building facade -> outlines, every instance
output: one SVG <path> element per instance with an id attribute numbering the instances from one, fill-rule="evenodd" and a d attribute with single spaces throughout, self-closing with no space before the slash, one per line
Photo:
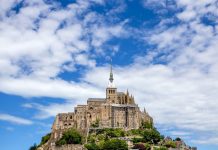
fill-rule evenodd
<path id="1" fill-rule="evenodd" d="M 136 103 L 133 96 L 129 94 L 128 89 L 126 93 L 122 92 L 118 92 L 115 86 L 113 81 L 114 81 L 113 77 L 112 66 L 111 68 L 109 82 L 108 86 L 106 89 L 106 98 L 89 98 L 86 105 L 79 105 L 74 108 L 74 112 L 65 113 L 61 113 L 57 115 L 53 124 L 52 128 L 53 138 L 55 139 L 60 137 L 64 130 L 72 127 L 77 129 L 86 130 L 92 128 L 123 128 L 127 130 L 132 129 L 138 129 L 142 123 L 142 122 L 146 122 L 153 123 L 153 120 L 145 110 L 142 112 Z"/>

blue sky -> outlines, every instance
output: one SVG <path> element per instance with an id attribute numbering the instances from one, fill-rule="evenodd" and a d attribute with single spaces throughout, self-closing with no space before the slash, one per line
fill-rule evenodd
<path id="1" fill-rule="evenodd" d="M 0 147 L 4 150 L 12 150 L 27 149 L 34 143 L 38 143 L 43 135 L 49 132 L 56 113 L 73 111 L 73 107 L 79 104 L 85 104 L 88 97 L 104 97 L 109 75 L 109 68 L 110 58 L 113 59 L 114 76 L 116 87 L 121 91 L 129 90 L 134 96 L 141 109 L 145 108 L 153 118 L 156 126 L 165 136 L 180 137 L 188 144 L 192 146 L 197 146 L 199 150 L 213 150 L 218 149 L 218 116 L 218 60 L 218 0 L 212 0 L 122 0 L 118 1 L 114 0 L 64 0 L 60 1 L 44 0 L 0 0 L 0 98 L 1 102 L 0 109 Z"/>

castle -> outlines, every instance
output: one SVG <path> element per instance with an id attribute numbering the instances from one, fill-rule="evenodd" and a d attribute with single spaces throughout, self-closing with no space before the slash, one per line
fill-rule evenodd
<path id="1" fill-rule="evenodd" d="M 72 127 L 81 130 L 87 130 L 91 128 L 122 128 L 127 130 L 132 129 L 138 129 L 142 123 L 142 122 L 146 122 L 153 123 L 153 120 L 144 109 L 143 113 L 135 102 L 134 97 L 129 94 L 128 89 L 126 93 L 122 92 L 118 92 L 114 84 L 113 74 L 112 69 L 112 65 L 110 69 L 110 74 L 108 86 L 106 89 L 106 98 L 89 98 L 87 101 L 87 105 L 78 105 L 74 108 L 74 112 L 65 113 L 61 113 L 57 115 L 53 124 L 52 129 L 52 135 L 54 139 L 60 138 L 65 130 Z"/>

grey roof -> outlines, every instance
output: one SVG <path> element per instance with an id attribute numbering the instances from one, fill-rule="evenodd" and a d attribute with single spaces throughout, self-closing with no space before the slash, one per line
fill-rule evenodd
<path id="1" fill-rule="evenodd" d="M 102 101 L 102 102 L 106 100 L 105 98 L 88 98 L 87 102 L 88 101 Z"/>
<path id="2" fill-rule="evenodd" d="M 111 106 L 116 107 L 139 107 L 137 105 L 133 104 L 111 104 Z"/>
<path id="3" fill-rule="evenodd" d="M 125 94 L 124 92 L 118 92 L 116 93 L 120 95 Z"/>

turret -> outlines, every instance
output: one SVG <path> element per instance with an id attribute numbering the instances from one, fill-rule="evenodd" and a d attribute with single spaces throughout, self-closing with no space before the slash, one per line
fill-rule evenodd
<path id="1" fill-rule="evenodd" d="M 111 63 L 110 72 L 109 80 L 108 87 L 106 89 L 106 96 L 107 102 L 112 103 L 117 103 L 117 88 L 115 86 L 113 80 L 114 82 L 113 74 L 112 65 Z"/>

